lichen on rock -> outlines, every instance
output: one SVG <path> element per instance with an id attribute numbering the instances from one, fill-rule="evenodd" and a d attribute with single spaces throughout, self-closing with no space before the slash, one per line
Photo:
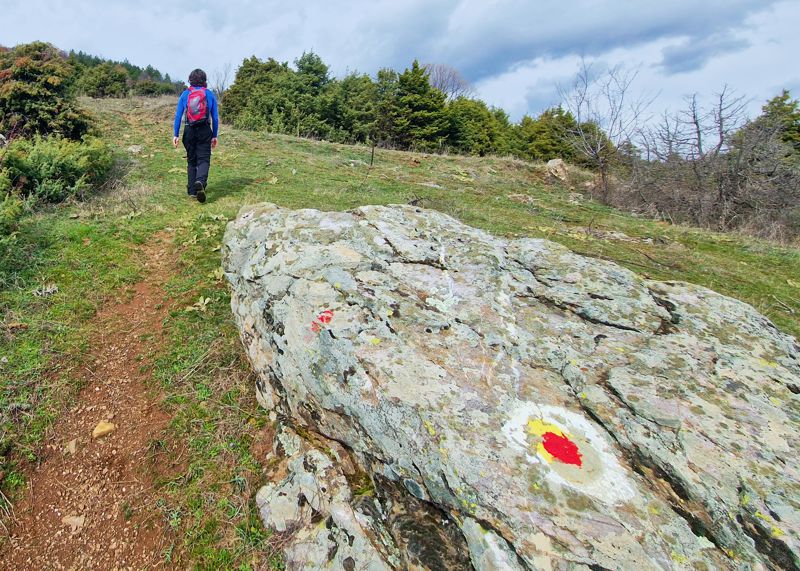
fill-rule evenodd
<path id="1" fill-rule="evenodd" d="M 703 568 L 800 568 L 800 477 L 797 460 L 800 347 L 748 305 L 690 284 L 648 281 L 613 263 L 583 257 L 547 240 L 497 238 L 437 212 L 404 206 L 369 206 L 342 213 L 282 209 L 268 203 L 243 209 L 225 233 L 224 268 L 232 287 L 232 306 L 247 354 L 257 374 L 259 401 L 290 423 L 337 443 L 376 488 L 368 503 L 351 489 L 334 461 L 304 440 L 286 452 L 287 478 L 258 492 L 267 525 L 296 532 L 287 554 L 297 545 L 334 568 L 376 568 L 610 568 Z M 327 481 L 328 499 L 298 505 L 299 490 Z M 341 537 L 358 546 L 357 554 L 342 546 Z M 423 546 L 421 535 L 438 538 Z M 399 513 L 420 515 L 404 521 Z M 408 533 L 416 525 L 426 533 Z"/>

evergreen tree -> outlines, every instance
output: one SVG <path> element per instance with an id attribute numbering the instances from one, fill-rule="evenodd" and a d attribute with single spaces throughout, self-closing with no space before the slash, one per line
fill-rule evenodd
<path id="1" fill-rule="evenodd" d="M 148 65 L 137 78 L 142 79 L 149 79 L 158 82 L 162 82 L 162 77 L 160 72 L 151 65 Z"/>
<path id="2" fill-rule="evenodd" d="M 122 65 L 106 62 L 90 68 L 84 71 L 77 83 L 79 90 L 90 97 L 123 97 L 127 94 L 129 77 L 127 72 Z"/>
<path id="3" fill-rule="evenodd" d="M 556 158 L 560 158 L 566 161 L 573 161 L 577 153 L 569 135 L 575 130 L 577 124 L 573 116 L 559 107 L 545 110 L 538 118 L 534 119 L 525 115 L 517 128 L 517 151 L 522 157 L 539 161 L 546 161 Z"/>
<path id="4" fill-rule="evenodd" d="M 329 68 L 315 52 L 304 52 L 301 57 L 295 60 L 296 73 L 287 75 L 285 79 L 290 79 L 283 88 L 284 108 L 289 112 L 287 118 L 291 124 L 295 126 L 292 134 L 299 135 L 326 137 L 330 128 L 322 118 L 322 95 L 330 83 Z"/>
<path id="5" fill-rule="evenodd" d="M 398 73 L 390 68 L 384 68 L 378 71 L 375 86 L 376 119 L 373 125 L 371 139 L 381 145 L 394 144 L 396 136 L 395 126 L 399 112 L 398 101 Z"/>
<path id="6" fill-rule="evenodd" d="M 291 72 L 286 62 L 281 63 L 271 58 L 263 62 L 254 56 L 244 60 L 242 64 L 237 70 L 233 84 L 225 92 L 221 105 L 222 120 L 229 123 L 234 123 L 241 127 L 257 129 L 266 127 L 269 122 L 267 118 L 271 116 L 275 106 L 274 97 L 274 85 L 277 79 L 283 75 Z"/>
<path id="7" fill-rule="evenodd" d="M 294 61 L 298 77 L 301 80 L 303 89 L 312 94 L 319 94 L 322 89 L 330 82 L 329 69 L 319 56 L 313 52 L 304 52 L 300 57 Z"/>
<path id="8" fill-rule="evenodd" d="M 508 113 L 501 108 L 494 108 L 493 106 L 490 110 L 500 131 L 500 135 L 497 141 L 497 147 L 494 152 L 502 155 L 513 154 L 513 126 L 510 121 Z"/>
<path id="9" fill-rule="evenodd" d="M 322 101 L 322 117 L 326 124 L 330 126 L 329 138 L 341 142 L 367 142 L 371 141 L 375 126 L 376 116 L 376 104 L 377 100 L 376 87 L 369 76 L 351 73 L 340 81 L 334 81 L 330 83 Z"/>
<path id="10" fill-rule="evenodd" d="M 397 95 L 397 114 L 394 125 L 395 137 L 396 142 L 405 147 L 429 151 L 439 149 L 446 137 L 447 121 L 445 113 L 445 95 L 440 91 L 430 86 L 427 75 L 416 59 L 410 69 L 406 69 L 398 78 Z"/>
<path id="11" fill-rule="evenodd" d="M 463 97 L 459 97 L 447 105 L 448 129 L 448 144 L 457 151 L 463 153 L 482 156 L 490 153 L 494 153 L 504 147 L 504 126 L 492 112 L 483 101 Z"/>
<path id="12" fill-rule="evenodd" d="M 784 89 L 781 94 L 770 99 L 762 108 L 762 116 L 764 120 L 780 129 L 781 139 L 792 146 L 796 154 L 800 156 L 800 102 L 791 99 L 790 91 Z"/>

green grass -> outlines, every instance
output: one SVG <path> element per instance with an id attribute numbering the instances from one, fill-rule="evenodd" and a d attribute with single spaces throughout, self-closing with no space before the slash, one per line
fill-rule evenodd
<path id="1" fill-rule="evenodd" d="M 6 492 L 25 484 L 19 462 L 36 457 L 37 445 L 50 423 L 75 395 L 77 387 L 70 370 L 88 350 L 90 318 L 106 298 L 121 294 L 143 274 L 135 249 L 158 231 L 173 232 L 180 262 L 167 286 L 172 309 L 164 324 L 168 340 L 155 361 L 152 387 L 162 392 L 172 419 L 167 438 L 152 444 L 151 453 L 180 461 L 180 472 L 160 476 L 158 503 L 164 528 L 175 531 L 176 542 L 162 554 L 166 561 L 211 569 L 281 568 L 272 551 L 269 536 L 259 524 L 252 497 L 260 484 L 263 459 L 253 449 L 270 429 L 268 419 L 255 403 L 252 382 L 229 311 L 229 294 L 219 275 L 219 246 L 224 225 L 244 204 L 267 201 L 286 207 L 342 210 L 366 204 L 415 203 L 444 212 L 496 235 L 546 237 L 583 254 L 612 260 L 653 279 L 690 281 L 751 303 L 789 334 L 800 335 L 800 254 L 798 250 L 740 236 L 715 233 L 636 218 L 589 201 L 576 201 L 570 189 L 546 183 L 542 167 L 510 159 L 436 156 L 377 150 L 373 168 L 369 168 L 371 149 L 224 129 L 213 157 L 208 202 L 202 206 L 185 198 L 184 151 L 171 148 L 172 100 L 85 101 L 100 120 L 101 131 L 117 153 L 127 173 L 125 184 L 80 204 L 64 205 L 25 218 L 19 238 L 25 251 L 17 268 L 0 268 L 0 324 L 0 359 L 0 410 L 4 410 L 0 425 L 0 467 Z M 30 292 L 46 283 L 58 284 L 58 294 L 38 298 Z M 619 231 L 638 241 L 604 240 L 598 232 Z M 8 331 L 8 324 L 22 321 L 28 329 Z M 138 154 L 126 150 L 133 145 L 142 147 Z M 197 302 L 208 299 L 202 312 Z"/>
<path id="2" fill-rule="evenodd" d="M 67 209 L 56 209 L 27 217 L 23 220 L 18 238 L 19 251 L 17 257 L 0 270 L 0 379 L 0 472 L 5 472 L 6 487 L 15 488 L 24 481 L 8 457 L 21 457 L 35 461 L 38 444 L 47 428 L 77 388 L 71 371 L 80 364 L 80 358 L 86 351 L 90 332 L 85 325 L 103 299 L 123 286 L 139 280 L 140 270 L 130 256 L 132 244 L 128 238 L 118 234 L 116 220 L 87 222 L 69 217 Z M 57 292 L 39 297 L 33 292 L 51 284 L 57 286 Z"/>

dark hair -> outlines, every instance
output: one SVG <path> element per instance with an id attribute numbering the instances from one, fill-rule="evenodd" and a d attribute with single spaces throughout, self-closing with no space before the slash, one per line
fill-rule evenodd
<path id="1" fill-rule="evenodd" d="M 192 71 L 189 76 L 189 85 L 197 87 L 207 87 L 207 78 L 206 74 L 203 70 L 198 68 Z"/>

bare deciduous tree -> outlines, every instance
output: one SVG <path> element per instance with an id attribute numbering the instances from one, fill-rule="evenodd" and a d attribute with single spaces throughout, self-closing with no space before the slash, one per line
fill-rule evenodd
<path id="1" fill-rule="evenodd" d="M 220 99 L 229 86 L 232 70 L 232 66 L 231 62 L 227 62 L 220 68 L 218 68 L 212 73 L 211 88 L 215 95 Z"/>
<path id="2" fill-rule="evenodd" d="M 781 126 L 762 117 L 749 121 L 746 112 L 747 99 L 735 94 L 726 86 L 714 96 L 712 104 L 703 107 L 696 94 L 686 98 L 684 109 L 674 114 L 664 114 L 658 123 L 641 130 L 642 159 L 634 164 L 627 182 L 615 194 L 611 203 L 637 208 L 658 216 L 722 230 L 742 229 L 751 233 L 774 239 L 786 239 L 797 233 L 795 217 L 800 213 L 800 166 L 792 156 L 792 147 L 780 139 Z"/>
<path id="3" fill-rule="evenodd" d="M 445 64 L 438 64 L 428 63 L 423 66 L 427 74 L 430 85 L 444 93 L 448 100 L 456 99 L 459 97 L 467 97 L 473 94 L 473 89 L 469 82 L 463 77 L 459 71 L 452 67 Z"/>
<path id="4" fill-rule="evenodd" d="M 607 202 L 609 192 L 609 175 L 616 148 L 627 141 L 632 140 L 640 125 L 644 114 L 651 101 L 641 97 L 632 97 L 631 87 L 638 73 L 636 70 L 626 70 L 620 66 L 611 68 L 596 76 L 592 72 L 592 65 L 582 60 L 576 79 L 569 89 L 558 87 L 563 107 L 573 115 L 577 124 L 570 134 L 570 138 L 578 153 L 583 159 L 596 169 L 600 176 L 601 201 Z"/>

